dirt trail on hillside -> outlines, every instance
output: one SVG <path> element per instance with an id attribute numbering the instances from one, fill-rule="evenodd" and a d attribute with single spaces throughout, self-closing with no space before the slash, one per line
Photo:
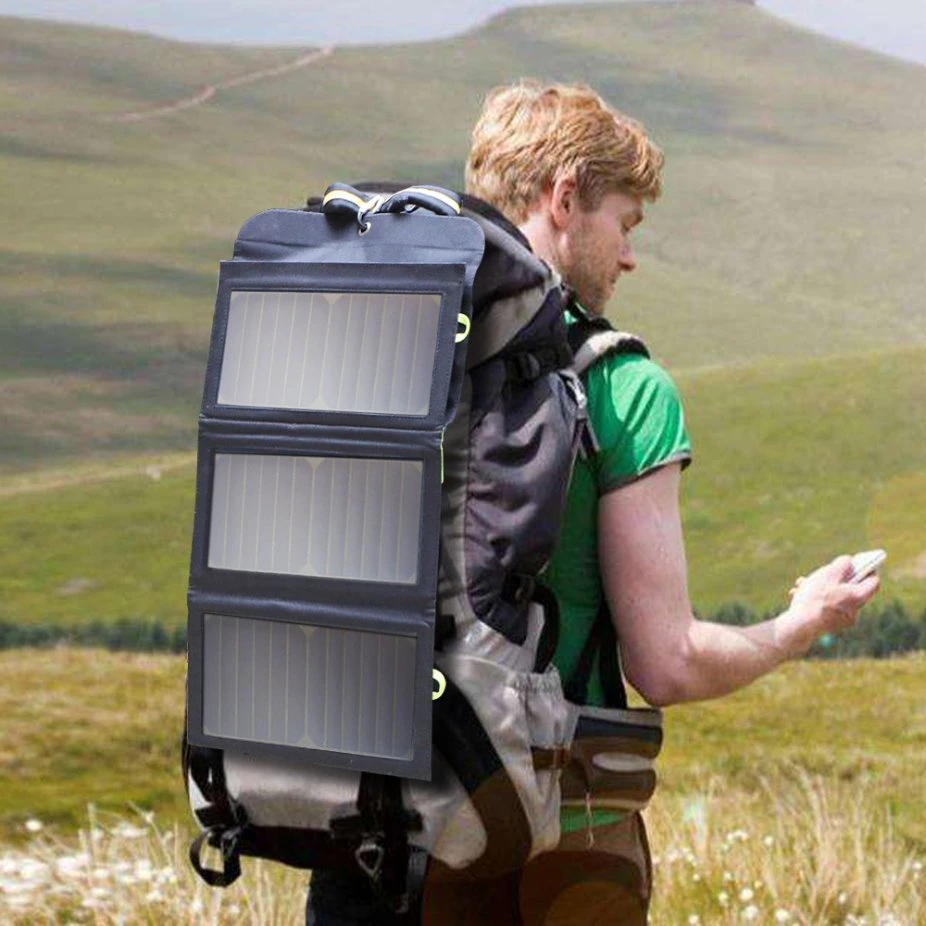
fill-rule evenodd
<path id="1" fill-rule="evenodd" d="M 212 99 L 220 91 L 274 77 L 297 70 L 331 55 L 335 46 L 328 46 L 319 50 L 308 53 L 288 63 L 247 73 L 218 83 L 208 85 L 195 95 L 152 108 L 124 113 L 109 117 L 107 121 L 123 123 L 137 122 L 161 117 L 202 105 Z"/>
<path id="2" fill-rule="evenodd" d="M 90 467 L 71 472 L 64 470 L 9 475 L 7 484 L 0 483 L 0 499 L 19 495 L 45 492 L 80 485 L 103 482 L 118 478 L 145 476 L 153 481 L 159 481 L 163 474 L 187 467 L 193 468 L 197 459 L 196 453 L 180 453 L 164 456 Z"/>

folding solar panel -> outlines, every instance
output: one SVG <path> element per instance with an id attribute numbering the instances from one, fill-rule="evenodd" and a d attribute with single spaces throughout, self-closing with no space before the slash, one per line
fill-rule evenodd
<path id="1" fill-rule="evenodd" d="M 430 778 L 432 678 L 441 499 L 441 438 L 458 402 L 471 304 L 471 285 L 485 244 L 479 227 L 468 219 L 417 214 L 378 215 L 360 235 L 357 222 L 315 213 L 279 210 L 254 217 L 240 232 L 233 260 L 222 263 L 201 417 L 189 602 L 188 739 L 195 744 L 256 753 L 299 755 L 316 764 Z"/>

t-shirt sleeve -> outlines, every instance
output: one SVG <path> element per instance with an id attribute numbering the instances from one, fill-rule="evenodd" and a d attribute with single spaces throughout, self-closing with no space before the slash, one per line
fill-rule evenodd
<path id="1" fill-rule="evenodd" d="M 604 494 L 631 482 L 653 470 L 673 462 L 681 462 L 684 468 L 691 462 L 691 443 L 685 426 L 684 413 L 678 389 L 668 373 L 655 362 L 641 355 L 623 354 L 606 358 L 590 370 L 586 381 L 590 420 L 600 447 L 594 461 L 599 494 Z"/>

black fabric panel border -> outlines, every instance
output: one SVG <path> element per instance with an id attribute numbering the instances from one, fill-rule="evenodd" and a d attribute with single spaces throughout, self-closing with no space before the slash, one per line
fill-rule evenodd
<path id="1" fill-rule="evenodd" d="M 242 601 L 211 596 L 195 596 L 191 594 L 191 602 L 188 613 L 188 679 L 187 696 L 188 716 L 187 739 L 190 746 L 233 751 L 243 754 L 291 759 L 296 758 L 309 764 L 355 771 L 365 771 L 429 781 L 432 775 L 432 675 L 434 638 L 433 625 L 425 621 L 414 622 L 402 614 L 387 616 L 370 612 L 365 616 L 339 614 L 310 606 L 296 607 L 275 602 L 251 602 L 249 607 L 242 607 Z M 229 618 L 260 619 L 408 636 L 416 639 L 412 758 L 402 759 L 209 735 L 204 732 L 203 682 L 204 678 L 204 617 L 207 613 Z"/>
<path id="2" fill-rule="evenodd" d="M 190 578 L 190 591 L 298 601 L 313 599 L 330 602 L 341 601 L 347 606 L 358 607 L 372 600 L 410 609 L 424 615 L 434 615 L 440 536 L 439 518 L 429 517 L 427 512 L 440 512 L 441 500 L 439 435 L 427 435 L 430 453 L 425 454 L 410 442 L 372 445 L 361 440 L 353 441 L 332 437 L 324 442 L 303 437 L 284 437 L 274 430 L 259 435 L 224 433 L 228 428 L 223 424 L 218 435 L 205 428 L 199 440 Z M 422 498 L 420 514 L 417 578 L 415 584 L 385 583 L 377 581 L 209 568 L 208 557 L 216 453 L 297 456 L 322 456 L 414 461 L 422 464 Z"/>
<path id="3" fill-rule="evenodd" d="M 459 396 L 458 382 L 465 359 L 465 344 L 456 346 L 457 319 L 460 313 L 471 315 L 465 284 L 467 268 L 463 263 L 433 264 L 412 264 L 344 263 L 306 264 L 294 261 L 258 262 L 236 260 L 221 262 L 219 281 L 202 404 L 202 415 L 207 418 L 302 423 L 350 422 L 359 427 L 432 429 L 443 427 L 455 409 Z M 217 403 L 232 292 L 262 292 L 311 292 L 436 293 L 441 296 L 441 303 L 428 412 L 425 416 L 406 416 L 317 410 L 224 405 Z"/>

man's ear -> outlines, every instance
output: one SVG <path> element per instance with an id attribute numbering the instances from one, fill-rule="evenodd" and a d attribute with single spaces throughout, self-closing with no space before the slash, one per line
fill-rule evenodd
<path id="1" fill-rule="evenodd" d="M 562 175 L 555 180 L 551 191 L 550 208 L 551 218 L 555 227 L 562 229 L 566 228 L 571 224 L 578 207 L 578 198 L 577 183 L 573 175 Z"/>

